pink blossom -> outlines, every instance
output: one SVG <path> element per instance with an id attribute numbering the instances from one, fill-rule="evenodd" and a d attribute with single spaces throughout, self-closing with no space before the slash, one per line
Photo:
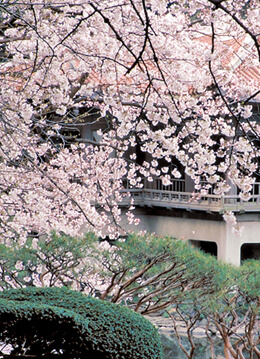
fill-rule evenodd
<path id="1" fill-rule="evenodd" d="M 235 226 L 237 222 L 236 223 L 236 218 L 233 212 L 229 211 L 226 211 L 224 215 L 223 216 L 224 220 L 229 224 L 233 226 Z"/>
<path id="2" fill-rule="evenodd" d="M 251 103 L 259 101 L 260 68 L 259 63 L 259 49 L 255 41 L 260 32 L 259 1 L 253 0 L 245 10 L 244 1 L 224 2 L 218 10 L 209 1 L 181 0 L 171 5 L 165 0 L 150 0 L 147 9 L 139 1 L 134 8 L 133 2 L 111 0 L 85 3 L 64 1 L 56 12 L 45 4 L 33 1 L 20 4 L 14 2 L 2 11 L 7 25 L 2 29 L 1 40 L 8 55 L 0 64 L 1 91 L 0 96 L 0 125 L 1 145 L 0 180 L 2 191 L 0 199 L 0 233 L 9 246 L 15 238 L 21 246 L 25 244 L 28 232 L 35 231 L 47 235 L 52 229 L 74 235 L 90 230 L 100 234 L 106 231 L 116 238 L 121 228 L 121 215 L 120 206 L 126 198 L 122 194 L 126 179 L 130 187 L 143 188 L 142 176 L 151 181 L 159 175 L 164 186 L 171 185 L 171 177 L 180 178 L 182 171 L 194 181 L 195 189 L 207 191 L 212 184 L 215 194 L 222 195 L 230 191 L 230 183 L 238 187 L 241 200 L 249 200 L 258 164 L 259 150 L 252 138 L 260 135 L 260 125 L 251 120 L 252 108 Z M 236 224 L 234 213 L 228 212 L 223 216 L 228 223 Z M 130 223 L 138 223 L 131 210 L 127 216 Z M 22 15 L 14 20 L 10 14 L 18 12 Z M 177 162 L 179 167 L 168 173 Z M 243 26 L 237 19 L 243 19 Z M 193 21 L 195 14 L 198 21 Z"/>

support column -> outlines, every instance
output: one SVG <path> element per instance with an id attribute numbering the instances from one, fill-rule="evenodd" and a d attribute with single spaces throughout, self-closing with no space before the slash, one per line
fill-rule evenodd
<path id="1" fill-rule="evenodd" d="M 241 245 L 243 241 L 240 237 L 232 232 L 232 226 L 228 224 L 226 224 L 226 238 L 225 253 L 225 257 L 224 261 L 227 263 L 230 263 L 236 266 L 240 266 L 241 256 Z"/>

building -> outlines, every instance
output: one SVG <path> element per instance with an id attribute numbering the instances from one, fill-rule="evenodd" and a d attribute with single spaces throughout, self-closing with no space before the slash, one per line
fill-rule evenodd
<path id="1" fill-rule="evenodd" d="M 210 193 L 202 196 L 194 195 L 194 188 L 192 182 L 188 176 L 183 174 L 182 178 L 173 180 L 172 185 L 164 187 L 160 179 L 155 178 L 152 183 L 144 180 L 144 188 L 132 189 L 125 181 L 125 188 L 121 191 L 129 191 L 134 199 L 136 208 L 136 216 L 141 219 L 140 229 L 162 235 L 171 235 L 189 241 L 194 245 L 216 256 L 221 260 L 238 265 L 246 258 L 260 258 L 260 181 L 255 183 L 250 201 L 246 202 L 242 201 L 237 192 L 237 188 L 233 186 L 230 195 L 222 196 L 215 195 Z M 110 124 L 105 121 L 97 121 L 98 113 L 95 108 L 85 114 L 74 108 L 71 111 L 71 116 L 79 119 L 78 123 L 68 123 L 63 127 L 65 140 L 67 131 L 67 138 L 68 142 L 76 140 L 89 142 L 98 140 L 97 130 L 101 128 L 106 129 Z M 232 39 L 226 41 L 223 59 L 223 65 L 229 67 L 231 72 L 236 70 L 245 81 L 257 81 L 260 85 L 260 73 L 258 68 L 244 68 L 243 61 L 245 50 L 243 53 L 243 44 L 248 45 L 248 36 L 238 40 Z M 232 227 L 224 221 L 223 215 L 227 210 L 235 213 L 239 227 L 238 231 L 244 226 L 244 232 L 239 236 L 232 232 Z M 87 78 L 94 90 L 102 85 L 97 75 L 94 71 Z M 254 120 L 260 121 L 260 100 L 252 103 L 254 110 Z M 212 40 L 209 35 L 195 40 L 207 42 L 210 46 Z M 122 203 L 122 209 L 126 208 L 129 203 L 129 198 Z M 93 97 L 99 96 L 98 91 L 93 91 Z"/>
<path id="2" fill-rule="evenodd" d="M 124 192 L 129 191 L 134 199 L 136 208 L 134 213 L 142 220 L 139 229 L 154 232 L 159 235 L 169 235 L 183 239 L 224 261 L 240 266 L 241 261 L 252 258 L 260 259 L 260 177 L 254 185 L 251 199 L 247 202 L 240 199 L 237 188 L 233 185 L 229 195 L 221 196 L 210 193 L 202 196 L 194 195 L 194 186 L 190 178 L 183 172 L 183 177 L 179 179 L 173 179 L 170 186 L 165 187 L 160 179 L 156 178 L 151 182 L 144 180 L 142 189 L 132 189 L 126 180 Z M 224 66 L 229 67 L 231 72 L 236 70 L 244 81 L 254 81 L 260 84 L 260 75 L 259 68 L 244 68 L 243 61 L 245 54 L 244 47 L 252 40 L 246 36 L 238 40 L 228 39 L 225 43 L 222 61 Z M 75 133 L 79 140 L 97 141 L 96 131 L 100 128 L 104 129 L 109 125 L 104 121 L 95 121 L 99 115 L 95 111 L 79 126 L 74 128 L 78 134 Z M 228 211 L 234 212 L 239 226 L 235 229 L 224 221 L 223 214 Z M 260 98 L 249 103 L 253 108 L 252 120 L 260 123 Z M 208 35 L 197 40 L 211 44 L 212 39 Z M 130 201 L 126 198 L 122 205 L 122 209 L 126 208 Z M 91 78 L 94 84 L 97 80 L 94 73 Z"/>
<path id="3" fill-rule="evenodd" d="M 135 204 L 135 214 L 141 221 L 140 226 L 133 230 L 144 230 L 160 235 L 168 235 L 188 241 L 193 245 L 215 256 L 221 260 L 238 266 L 244 260 L 253 258 L 260 259 L 260 181 L 254 183 L 251 199 L 247 202 L 240 198 L 236 187 L 233 185 L 230 194 L 222 196 L 209 193 L 205 195 L 194 195 L 194 186 L 189 176 L 185 175 L 183 170 L 183 177 L 179 179 L 172 179 L 172 185 L 165 187 L 160 178 L 154 178 L 153 182 L 143 179 L 143 188 L 132 188 L 125 179 L 123 192 L 130 192 Z M 106 121 L 95 121 L 95 116 L 99 116 L 95 112 L 77 128 L 74 126 L 75 133 L 78 137 L 77 141 L 96 141 L 96 132 L 99 127 L 106 128 Z M 228 211 L 234 212 L 238 225 L 237 230 L 240 234 L 234 233 L 234 228 L 224 220 L 223 214 Z M 129 196 L 122 201 L 122 213 L 126 212 L 130 202 Z M 259 105 L 255 105 L 254 120 L 260 121 Z M 133 229 L 128 225 L 123 214 L 123 228 Z"/>

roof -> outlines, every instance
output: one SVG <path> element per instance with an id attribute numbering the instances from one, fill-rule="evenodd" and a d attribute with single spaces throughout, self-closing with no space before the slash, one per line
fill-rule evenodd
<path id="1" fill-rule="evenodd" d="M 260 88 L 260 66 L 250 65 L 250 56 L 252 56 L 251 50 L 254 45 L 253 39 L 247 34 L 239 38 L 231 37 L 226 37 L 221 41 L 215 41 L 214 45 L 217 53 L 218 53 L 223 70 L 227 70 L 238 77 L 239 80 L 243 83 L 244 81 L 248 82 L 258 89 Z M 97 68 L 91 68 L 84 80 L 86 85 L 88 84 L 95 89 L 102 87 L 122 85 L 137 87 L 142 91 L 146 89 L 149 79 L 143 78 L 143 81 L 138 81 L 133 74 L 122 74 L 117 77 L 116 75 L 110 77 L 109 74 L 101 73 Z M 7 71 L 11 75 L 6 79 L 13 81 L 17 89 L 21 89 L 27 79 L 19 76 L 19 72 L 26 70 L 25 73 L 30 72 L 30 69 L 25 69 L 24 66 L 16 66 L 8 62 L 0 63 L 0 77 L 4 75 L 5 79 Z M 75 57 L 62 64 L 60 69 L 64 74 L 64 70 L 67 71 L 68 77 L 71 68 L 73 74 L 73 69 L 79 68 L 81 62 Z M 212 44 L 212 35 L 204 35 L 196 38 L 194 40 L 208 45 L 210 51 Z M 154 72 L 155 75 L 158 71 L 157 66 L 153 61 L 147 60 L 145 63 L 146 70 Z M 71 83 L 79 81 L 81 79 L 76 78 L 72 78 Z M 166 62 L 174 62 L 175 60 L 165 58 Z M 254 99 L 260 101 L 260 95 Z M 132 64 L 130 62 L 128 68 L 130 68 Z M 190 83 L 190 87 L 192 87 L 192 80 Z M 71 76 L 75 77 L 75 73 Z"/>

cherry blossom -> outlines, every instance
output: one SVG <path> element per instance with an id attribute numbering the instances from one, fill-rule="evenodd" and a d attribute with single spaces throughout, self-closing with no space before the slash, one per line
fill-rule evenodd
<path id="1" fill-rule="evenodd" d="M 258 0 L 242 1 L 225 0 L 217 5 L 209 0 L 178 1 L 156 0 L 128 1 L 124 0 L 76 1 L 24 1 L 17 3 L 1 2 L 0 67 L 0 123 L 1 143 L 0 182 L 1 186 L 0 207 L 0 228 L 2 240 L 9 244 L 10 238 L 17 239 L 23 244 L 28 233 L 47 234 L 53 229 L 72 235 L 91 230 L 102 236 L 106 232 L 115 237 L 122 233 L 120 204 L 127 195 L 123 190 L 125 178 L 133 188 L 143 188 L 143 176 L 151 182 L 155 176 L 161 178 L 163 185 L 169 186 L 174 178 L 181 178 L 183 171 L 194 180 L 195 191 L 213 189 L 215 194 L 227 194 L 231 185 L 237 186 L 242 200 L 248 200 L 257 174 L 259 153 L 258 142 L 260 127 L 252 117 L 260 97 L 260 48 L 259 44 L 260 22 L 260 5 Z M 92 125 L 96 134 L 82 136 L 80 132 L 83 127 L 91 131 Z M 224 215 L 227 222 L 236 223 L 231 212 Z M 130 209 L 127 216 L 130 223 L 137 223 Z"/>

